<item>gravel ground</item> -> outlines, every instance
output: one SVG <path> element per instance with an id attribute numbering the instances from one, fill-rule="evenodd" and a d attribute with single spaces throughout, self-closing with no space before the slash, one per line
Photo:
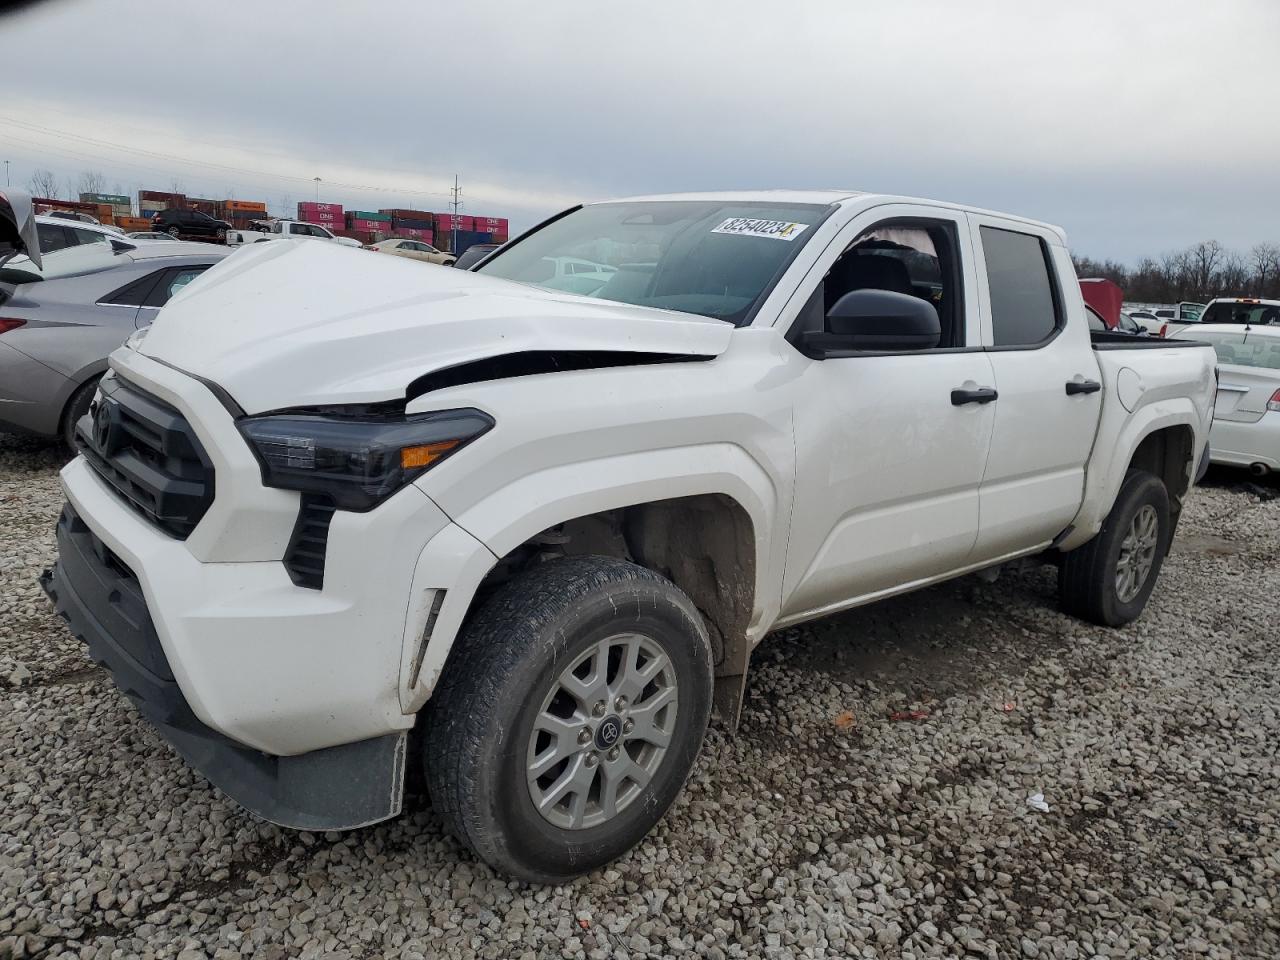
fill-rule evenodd
<path id="1" fill-rule="evenodd" d="M 459 849 L 420 798 L 400 820 L 344 835 L 285 832 L 244 815 L 177 760 L 54 619 L 34 577 L 52 558 L 59 454 L 48 444 L 0 438 L 0 956 L 328 957 L 903 957 L 1280 956 L 1280 788 L 1276 758 L 1280 680 L 1280 486 L 1251 487 L 1229 473 L 1196 493 L 1145 618 L 1120 632 L 1087 626 L 1057 613 L 1049 568 L 1006 574 L 994 585 L 970 578 L 776 635 L 756 652 L 743 727 L 735 739 L 714 728 L 688 788 L 655 833 L 614 867 L 559 888 L 526 888 L 497 876 Z M 1042 793 L 1047 812 L 1027 804 Z"/>

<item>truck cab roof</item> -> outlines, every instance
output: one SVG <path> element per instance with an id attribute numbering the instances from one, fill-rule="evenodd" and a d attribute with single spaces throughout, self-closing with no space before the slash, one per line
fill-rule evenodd
<path id="1" fill-rule="evenodd" d="M 925 198 L 842 189 L 814 190 L 766 189 L 761 190 L 690 192 L 619 197 L 594 202 L 599 203 L 705 201 L 735 203 L 821 204 L 834 206 L 868 208 L 888 204 L 911 204 L 1002 218 L 1027 224 L 1054 233 L 1065 246 L 1066 234 L 1059 226 L 1021 216 L 984 208 Z"/>

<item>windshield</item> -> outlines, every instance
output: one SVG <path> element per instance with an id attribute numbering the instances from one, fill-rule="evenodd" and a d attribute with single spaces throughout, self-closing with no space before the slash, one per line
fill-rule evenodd
<path id="1" fill-rule="evenodd" d="M 1204 323 L 1218 323 L 1264 325 L 1280 324 L 1280 305 L 1254 302 L 1213 301 L 1204 312 L 1199 320 Z"/>
<path id="2" fill-rule="evenodd" d="M 746 322 L 782 272 L 832 209 L 824 205 L 709 201 L 606 203 L 586 206 L 556 220 L 512 246 L 504 247 L 474 270 L 479 273 L 532 284 L 545 288 L 608 300 L 703 315 L 738 324 Z"/>

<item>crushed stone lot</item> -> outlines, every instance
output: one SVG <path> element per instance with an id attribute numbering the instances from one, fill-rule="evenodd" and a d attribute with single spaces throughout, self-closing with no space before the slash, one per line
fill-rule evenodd
<path id="1" fill-rule="evenodd" d="M 1113 632 L 1059 614 L 1052 567 L 1005 573 L 993 585 L 972 577 L 777 634 L 756 650 L 742 727 L 735 738 L 714 724 L 688 787 L 654 833 L 622 860 L 572 884 L 551 888 L 522 887 L 476 862 L 443 830 L 423 797 L 399 820 L 346 834 L 295 834 L 255 820 L 219 795 L 170 751 L 55 618 L 35 579 L 53 559 L 60 451 L 49 443 L 0 435 L 0 957 L 594 957 L 1274 957 L 1280 954 L 1280 504 L 1278 482 L 1250 485 L 1240 473 L 1216 473 L 1193 495 L 1153 599 L 1138 624 Z M 1042 793 L 1047 812 L 1027 802 Z"/>

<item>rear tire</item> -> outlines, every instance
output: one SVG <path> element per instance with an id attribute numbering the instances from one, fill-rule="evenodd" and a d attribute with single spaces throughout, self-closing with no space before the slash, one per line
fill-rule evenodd
<path id="1" fill-rule="evenodd" d="M 67 450 L 74 456 L 77 452 L 75 441 L 75 428 L 79 420 L 88 413 L 89 407 L 96 392 L 100 377 L 93 377 L 78 388 L 72 395 L 65 408 L 60 428 L 61 439 Z"/>
<path id="2" fill-rule="evenodd" d="M 1163 483 L 1151 473 L 1132 469 L 1127 475 L 1100 532 L 1091 541 L 1065 554 L 1059 569 L 1059 591 L 1063 611 L 1097 624 L 1116 627 L 1130 623 L 1141 614 L 1155 585 L 1173 533 L 1168 493 Z"/>
<path id="3" fill-rule="evenodd" d="M 179 239 L 180 235 L 180 231 L 179 227 L 175 226 L 171 226 L 167 231 L 171 237 L 175 239 Z"/>
<path id="4" fill-rule="evenodd" d="M 429 796 L 450 831 L 494 868 L 532 882 L 553 883 L 569 880 L 618 858 L 643 838 L 673 803 L 698 753 L 709 718 L 712 687 L 711 650 L 705 626 L 693 603 L 669 581 L 645 568 L 610 557 L 577 557 L 550 562 L 504 584 L 484 603 L 455 642 L 447 667 L 425 710 L 424 760 Z"/>

